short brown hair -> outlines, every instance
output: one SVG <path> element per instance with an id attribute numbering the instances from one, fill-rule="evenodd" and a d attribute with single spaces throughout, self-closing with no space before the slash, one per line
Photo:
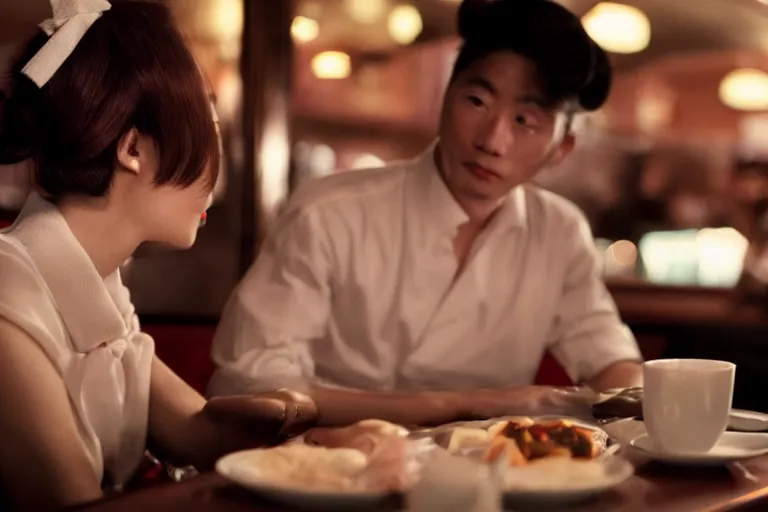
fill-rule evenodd
<path id="1" fill-rule="evenodd" d="M 70 56 L 41 89 L 20 71 L 46 42 L 49 36 L 42 32 L 29 43 L 12 69 L 13 89 L 8 99 L 3 102 L 0 129 L 0 163 L 15 163 L 31 157 L 35 160 L 37 185 L 54 199 L 72 195 L 104 196 L 108 193 L 114 174 L 117 144 L 123 135 L 133 127 L 154 139 L 158 146 L 160 162 L 155 181 L 157 185 L 189 186 L 207 173 L 212 187 L 219 165 L 220 156 L 217 132 L 203 78 L 196 62 L 185 44 L 168 8 L 160 3 L 145 0 L 117 1 L 89 29 Z"/>

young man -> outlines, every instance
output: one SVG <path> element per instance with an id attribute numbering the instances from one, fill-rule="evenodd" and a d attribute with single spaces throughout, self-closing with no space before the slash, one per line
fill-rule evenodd
<path id="1" fill-rule="evenodd" d="M 499 0 L 492 2 L 464 1 L 459 12 L 459 30 L 465 41 L 444 99 L 438 142 L 417 159 L 378 170 L 344 174 L 312 182 L 295 195 L 256 262 L 228 304 L 214 343 L 213 356 L 220 368 L 210 384 L 211 394 L 232 394 L 298 386 L 316 401 L 323 423 L 344 423 L 373 416 L 403 423 L 439 423 L 463 416 L 481 417 L 515 412 L 565 410 L 567 405 L 558 390 L 531 386 L 544 352 L 550 349 L 575 381 L 599 389 L 640 385 L 640 353 L 628 329 L 620 322 L 612 300 L 602 282 L 588 224 L 577 208 L 562 198 L 525 184 L 543 168 L 560 162 L 575 145 L 569 126 L 576 111 L 598 109 L 608 96 L 611 72 L 606 55 L 591 41 L 573 14 L 549 0 Z"/>

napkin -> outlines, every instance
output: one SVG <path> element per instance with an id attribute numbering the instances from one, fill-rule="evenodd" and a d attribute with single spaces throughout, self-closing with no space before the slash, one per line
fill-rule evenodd
<path id="1" fill-rule="evenodd" d="M 497 459 L 498 462 L 490 465 L 474 459 L 452 455 L 442 451 L 436 451 L 423 468 L 421 478 L 406 494 L 406 512 L 503 512 L 502 492 L 507 458 L 505 454 Z"/>

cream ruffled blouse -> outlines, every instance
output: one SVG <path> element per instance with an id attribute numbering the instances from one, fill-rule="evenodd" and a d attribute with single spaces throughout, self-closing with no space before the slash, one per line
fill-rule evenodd
<path id="1" fill-rule="evenodd" d="M 0 315 L 25 331 L 42 347 L 61 376 L 69 395 L 79 431 L 95 472 L 101 481 L 107 479 L 118 487 L 130 478 L 143 458 L 147 435 L 149 390 L 154 344 L 152 338 L 140 331 L 138 320 L 127 289 L 122 282 L 118 271 L 103 280 L 56 207 L 36 194 L 31 194 L 14 226 L 0 233 Z"/>

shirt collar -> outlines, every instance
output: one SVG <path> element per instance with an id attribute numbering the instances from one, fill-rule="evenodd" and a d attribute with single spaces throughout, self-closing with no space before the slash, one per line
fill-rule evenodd
<path id="1" fill-rule="evenodd" d="M 437 141 L 435 141 L 418 157 L 413 162 L 416 182 L 414 202 L 419 211 L 427 218 L 429 227 L 444 232 L 452 233 L 455 229 L 469 221 L 469 217 L 456 201 L 445 183 L 436 165 L 436 153 Z"/>
<path id="2" fill-rule="evenodd" d="M 499 224 L 509 228 L 525 228 L 527 221 L 526 185 L 518 185 L 518 186 L 511 190 L 498 213 Z"/>
<path id="3" fill-rule="evenodd" d="M 436 148 L 440 140 L 436 140 L 419 156 L 410 163 L 415 171 L 416 187 L 414 201 L 420 211 L 429 219 L 430 225 L 441 231 L 453 232 L 460 226 L 469 221 L 469 217 L 454 198 L 441 176 L 436 164 Z M 521 185 L 514 188 L 503 201 L 493 220 L 494 226 L 509 228 L 518 228 L 525 227 L 527 220 L 525 185 Z"/>
<path id="4" fill-rule="evenodd" d="M 69 333 L 75 349 L 86 354 L 101 345 L 127 336 L 130 332 L 134 310 L 127 290 L 123 285 L 118 271 L 102 279 L 89 257 L 77 240 L 57 207 L 34 193 L 31 194 L 13 226 L 4 234 L 15 238 L 25 247 L 29 256 L 48 287 L 57 309 Z"/>

